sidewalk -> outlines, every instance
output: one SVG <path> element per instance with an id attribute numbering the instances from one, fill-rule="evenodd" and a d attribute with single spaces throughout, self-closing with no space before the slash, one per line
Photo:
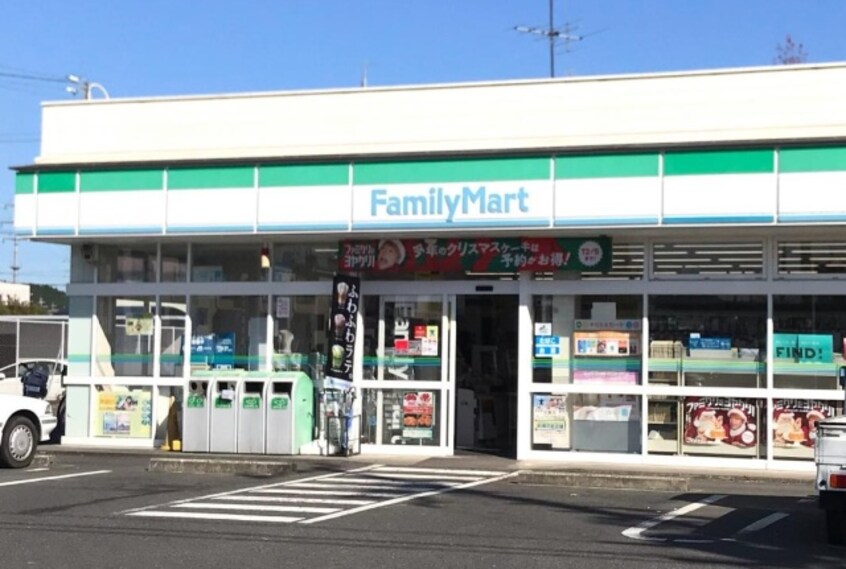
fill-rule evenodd
<path id="1" fill-rule="evenodd" d="M 350 457 L 247 455 L 167 452 L 157 449 L 124 449 L 51 445 L 40 447 L 40 455 L 51 455 L 58 462 L 63 455 L 100 455 L 150 457 L 152 470 L 178 472 L 173 465 L 177 462 L 188 465 L 191 472 L 267 473 L 273 475 L 296 470 L 298 465 L 322 465 L 340 469 L 355 468 L 373 464 L 401 467 L 474 470 L 491 472 L 516 473 L 511 480 L 518 483 L 531 484 L 548 484 L 579 487 L 619 488 L 677 491 L 687 491 L 692 481 L 712 480 L 761 483 L 796 484 L 805 485 L 812 491 L 815 476 L 813 472 L 726 469 L 710 468 L 707 472 L 691 467 L 678 468 L 656 465 L 599 463 L 561 463 L 541 461 L 520 461 L 500 456 L 471 453 L 440 457 L 361 455 Z"/>

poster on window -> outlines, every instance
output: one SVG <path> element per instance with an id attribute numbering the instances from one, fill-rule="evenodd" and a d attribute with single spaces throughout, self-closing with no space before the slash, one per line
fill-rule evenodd
<path id="1" fill-rule="evenodd" d="M 420 439 L 431 439 L 433 436 L 434 418 L 434 396 L 432 392 L 422 391 L 412 391 L 404 393 L 403 397 L 402 412 L 402 425 L 403 423 L 402 436 L 405 438 Z"/>
<path id="2" fill-rule="evenodd" d="M 608 271 L 611 267 L 611 239 L 607 237 L 563 238 L 535 237 L 531 238 L 421 239 L 386 239 L 379 241 L 345 241 L 340 244 L 339 255 L 339 271 L 390 272 L 415 272 L 462 273 L 466 271 L 482 272 L 555 271 Z"/>
<path id="3" fill-rule="evenodd" d="M 95 422 L 96 436 L 130 438 L 147 438 L 151 437 L 152 415 L 152 405 L 151 392 L 143 390 L 132 390 L 117 392 L 99 392 L 97 400 L 97 412 Z"/>
<path id="4" fill-rule="evenodd" d="M 533 394 L 532 439 L 533 444 L 540 445 L 548 445 L 553 449 L 568 450 L 570 446 L 570 434 L 569 419 L 567 407 L 567 395 Z"/>
<path id="5" fill-rule="evenodd" d="M 631 334 L 626 332 L 612 331 L 601 331 L 597 332 L 574 332 L 574 350 L 576 356 L 604 357 L 619 357 L 640 356 L 640 345 L 639 334 Z"/>
<path id="6" fill-rule="evenodd" d="M 360 278 L 338 274 L 333 278 L 331 313 L 328 331 L 328 350 L 325 375 L 329 378 L 348 382 L 352 381 L 354 354 L 360 298 Z"/>
<path id="7" fill-rule="evenodd" d="M 706 452 L 729 454 L 746 454 L 738 451 L 753 451 L 759 442 L 757 407 L 755 400 L 729 398 L 689 397 L 684 399 L 684 441 L 685 445 L 702 449 Z"/>
<path id="8" fill-rule="evenodd" d="M 833 402 L 813 400 L 781 399 L 774 399 L 773 404 L 772 426 L 774 451 L 778 456 L 787 457 L 793 456 L 797 458 L 813 458 L 817 434 L 817 422 L 836 415 L 836 410 Z"/>

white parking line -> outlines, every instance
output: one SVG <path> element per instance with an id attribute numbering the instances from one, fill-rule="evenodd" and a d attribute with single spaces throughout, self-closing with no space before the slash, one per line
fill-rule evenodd
<path id="1" fill-rule="evenodd" d="M 263 494 L 277 494 L 307 496 L 329 496 L 352 497 L 360 496 L 369 497 L 395 497 L 399 494 L 394 493 L 349 491 L 343 490 L 305 490 L 296 488 L 292 489 L 274 489 L 257 490 L 256 493 Z"/>
<path id="2" fill-rule="evenodd" d="M 372 472 L 386 472 L 427 474 L 465 475 L 477 477 L 497 476 L 506 474 L 509 472 L 501 471 L 463 470 L 425 468 L 407 467 L 381 467 L 376 469 Z"/>
<path id="3" fill-rule="evenodd" d="M 49 469 L 50 468 L 42 467 L 40 468 L 32 468 L 27 470 L 27 473 L 31 473 L 48 471 Z"/>
<path id="4" fill-rule="evenodd" d="M 367 505 L 375 502 L 370 500 L 342 499 L 310 498 L 299 498 L 291 496 L 256 496 L 234 495 L 232 496 L 221 496 L 213 499 L 218 500 L 245 501 L 263 502 L 286 503 L 328 504 L 347 505 Z"/>
<path id="5" fill-rule="evenodd" d="M 646 531 L 664 522 L 669 521 L 683 515 L 687 514 L 714 503 L 726 497 L 726 495 L 712 495 L 698 502 L 692 503 L 651 520 L 648 520 L 634 527 L 630 527 L 622 532 L 622 535 L 631 539 L 643 541 L 662 542 L 668 540 L 665 538 L 660 538 L 646 537 L 641 535 Z"/>
<path id="6" fill-rule="evenodd" d="M 102 470 L 98 471 L 94 471 L 62 475 L 53 476 L 38 478 L 5 482 L 0 483 L 0 487 L 20 485 L 27 484 L 73 478 L 111 473 L 113 471 L 107 470 Z"/>
<path id="7" fill-rule="evenodd" d="M 351 515 L 373 509 L 398 504 L 420 498 L 433 496 L 453 491 L 465 489 L 499 481 L 516 476 L 519 472 L 514 472 L 497 477 L 485 479 L 454 486 L 404 496 L 393 499 L 351 509 L 315 518 L 307 519 L 299 522 L 305 524 L 311 524 Z"/>
<path id="8" fill-rule="evenodd" d="M 430 489 L 444 486 L 435 484 L 427 485 L 388 485 L 350 484 L 342 483 L 339 479 L 336 483 L 294 483 L 285 485 L 288 488 L 299 488 L 333 490 L 338 489 L 355 489 L 378 490 L 404 491 L 414 487 L 421 489 Z M 454 484 L 447 484 L 447 486 L 454 486 Z"/>
<path id="9" fill-rule="evenodd" d="M 781 512 L 777 512 L 763 518 L 745 527 L 736 533 L 740 534 L 750 533 L 759 531 L 789 516 L 789 514 Z"/>
<path id="10" fill-rule="evenodd" d="M 301 513 L 331 513 L 339 511 L 339 508 L 314 507 L 288 506 L 278 506 L 259 504 L 235 504 L 213 503 L 186 503 L 177 505 L 178 508 L 241 511 L 241 510 L 252 511 L 267 511 L 278 512 Z"/>
<path id="11" fill-rule="evenodd" d="M 156 511 L 141 511 L 130 514 L 137 517 L 167 518 L 190 519 L 234 521 L 276 522 L 274 523 L 293 523 L 301 520 L 304 518 L 295 517 L 256 515 L 228 514 L 219 514 L 203 512 Z"/>

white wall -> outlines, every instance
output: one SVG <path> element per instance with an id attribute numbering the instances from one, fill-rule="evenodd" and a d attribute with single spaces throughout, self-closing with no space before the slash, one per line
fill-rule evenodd
<path id="1" fill-rule="evenodd" d="M 43 104 L 41 164 L 162 160 L 397 154 L 406 153 L 567 148 L 686 143 L 803 140 L 846 136 L 846 106 L 841 103 L 846 87 L 846 63 L 644 75 L 575 78 L 475 84 L 207 96 L 197 97 L 79 101 Z"/>

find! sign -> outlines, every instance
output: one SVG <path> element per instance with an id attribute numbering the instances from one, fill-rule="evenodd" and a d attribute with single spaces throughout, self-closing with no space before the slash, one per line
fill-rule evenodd
<path id="1" fill-rule="evenodd" d="M 833 359 L 833 339 L 832 335 L 810 334 L 787 334 L 777 333 L 773 335 L 774 353 L 774 358 L 778 360 L 790 360 L 801 363 L 831 363 Z"/>

